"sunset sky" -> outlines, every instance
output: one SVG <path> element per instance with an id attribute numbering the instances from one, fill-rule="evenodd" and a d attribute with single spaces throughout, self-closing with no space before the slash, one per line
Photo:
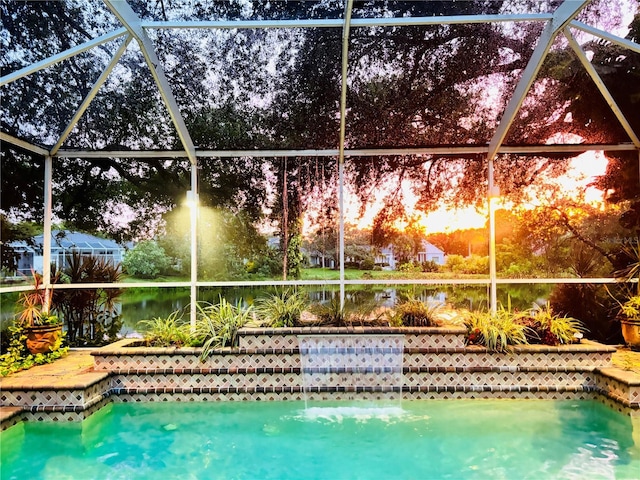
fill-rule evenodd
<path id="1" fill-rule="evenodd" d="M 586 188 L 586 201 L 591 202 L 601 202 L 603 192 L 595 188 L 586 186 L 596 177 L 605 173 L 607 161 L 602 151 L 586 152 L 572 159 L 570 174 L 554 180 L 554 183 L 561 185 L 566 193 L 575 192 L 582 188 Z M 432 233 L 452 231 L 471 228 L 482 228 L 488 220 L 486 210 L 479 212 L 473 207 L 449 210 L 443 207 L 438 210 L 427 215 L 420 214 L 427 234 Z M 380 208 L 380 201 L 369 207 L 363 216 L 359 217 L 358 208 L 359 204 L 355 195 L 347 193 L 345 200 L 345 218 L 348 223 L 356 224 L 361 229 L 371 228 L 373 219 Z M 407 183 L 404 190 L 407 201 L 406 206 L 408 213 L 413 213 L 416 199 Z M 499 204 L 499 208 L 505 208 L 504 204 Z"/>

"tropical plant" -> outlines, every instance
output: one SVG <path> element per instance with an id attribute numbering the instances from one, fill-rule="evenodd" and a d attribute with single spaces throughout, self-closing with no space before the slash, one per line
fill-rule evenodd
<path id="1" fill-rule="evenodd" d="M 176 310 L 167 317 L 156 317 L 152 319 L 139 322 L 144 330 L 144 338 L 147 345 L 159 347 L 192 345 L 193 341 L 190 331 L 190 327 L 189 323 L 184 321 L 182 310 Z"/>
<path id="2" fill-rule="evenodd" d="M 636 319 L 640 318 L 640 295 L 635 295 L 629 297 L 625 302 L 620 305 L 620 313 L 627 318 L 632 319 Z"/>
<path id="3" fill-rule="evenodd" d="M 276 293 L 268 297 L 258 298 L 255 303 L 255 312 L 262 321 L 268 325 L 274 327 L 292 327 L 300 324 L 300 319 L 302 312 L 307 307 L 307 296 L 303 291 L 286 289 L 279 293 Z"/>
<path id="4" fill-rule="evenodd" d="M 214 348 L 229 346 L 233 347 L 237 345 L 237 336 L 238 330 L 249 322 L 251 318 L 251 307 L 242 308 L 242 298 L 234 305 L 229 302 L 220 295 L 218 304 L 213 304 L 206 302 L 200 302 L 197 304 L 198 314 L 194 336 L 198 344 L 202 344 L 203 349 L 200 358 L 202 362 L 208 357 Z"/>
<path id="5" fill-rule="evenodd" d="M 395 314 L 399 319 L 401 325 L 406 326 L 419 327 L 439 326 L 440 322 L 436 316 L 442 308 L 441 304 L 433 303 L 426 303 L 419 300 L 412 295 L 408 295 L 408 299 L 396 306 Z"/>
<path id="6" fill-rule="evenodd" d="M 112 341 L 116 338 L 122 324 L 121 317 L 117 302 L 121 290 L 116 288 L 90 288 L 86 289 L 54 289 L 53 301 L 67 325 L 68 339 L 70 346 L 102 345 Z M 120 280 L 121 272 L 120 267 L 98 257 L 84 255 L 74 252 L 70 258 L 67 267 L 61 272 L 57 273 L 64 282 L 73 284 L 90 283 L 116 283 Z"/>
<path id="7" fill-rule="evenodd" d="M 567 344 L 572 343 L 581 338 L 586 329 L 580 321 L 571 317 L 558 315 L 552 311 L 549 303 L 543 308 L 538 308 L 530 312 L 514 315 L 517 322 L 527 327 L 526 334 L 528 343 L 541 343 L 547 345 Z"/>
<path id="8" fill-rule="evenodd" d="M 349 317 L 344 306 L 341 305 L 340 299 L 335 297 L 327 304 L 316 304 L 311 307 L 311 312 L 317 316 L 321 324 L 339 326 L 344 326 L 347 324 Z"/>
<path id="9" fill-rule="evenodd" d="M 56 325 L 60 323 L 58 316 L 53 314 L 52 311 L 55 307 L 53 303 L 53 291 L 49 289 L 45 289 L 43 285 L 43 276 L 32 270 L 33 285 L 33 289 L 20 293 L 18 301 L 21 309 L 17 317 L 17 323 L 23 327 L 30 327 L 40 325 Z M 53 283 L 58 280 L 54 278 Z"/>
<path id="10" fill-rule="evenodd" d="M 63 347 L 64 334 L 59 336 L 52 346 L 51 351 L 43 353 L 31 354 L 26 347 L 27 335 L 25 330 L 21 325 L 17 324 L 8 328 L 10 335 L 10 339 L 9 346 L 5 354 L 0 356 L 0 376 L 5 376 L 18 371 L 28 369 L 36 365 L 48 364 L 68 353 L 69 347 L 67 346 Z"/>
<path id="11" fill-rule="evenodd" d="M 517 322 L 510 310 L 500 306 L 494 315 L 487 311 L 481 311 L 467 312 L 464 317 L 464 324 L 467 329 L 467 336 L 466 340 L 468 344 L 484 345 L 489 351 L 496 352 L 507 352 L 514 345 L 527 344 L 527 334 L 528 327 L 522 324 Z"/>

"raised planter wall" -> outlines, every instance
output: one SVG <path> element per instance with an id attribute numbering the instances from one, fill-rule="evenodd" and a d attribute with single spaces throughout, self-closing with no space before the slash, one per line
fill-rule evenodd
<path id="1" fill-rule="evenodd" d="M 199 360 L 200 348 L 151 348 L 142 346 L 139 340 L 127 339 L 93 351 L 94 367 L 88 375 L 91 379 L 64 390 L 35 385 L 25 388 L 3 383 L 2 406 L 22 409 L 12 421 L 29 420 L 77 421 L 83 419 L 109 402 L 302 400 L 405 399 L 509 398 L 514 399 L 596 399 L 619 411 L 635 416 L 640 414 L 640 375 L 611 367 L 611 358 L 616 348 L 584 340 L 578 344 L 553 347 L 536 345 L 515 347 L 509 353 L 491 353 L 481 346 L 464 346 L 465 328 L 355 328 L 244 329 L 240 331 L 239 348 L 216 349 L 203 363 Z M 383 377 L 388 374 L 372 354 L 370 369 L 343 367 L 335 369 L 317 368 L 311 371 L 317 381 L 312 388 L 304 388 L 305 374 L 301 361 L 299 336 L 334 336 L 331 345 L 349 352 L 349 337 L 364 335 L 404 339 L 400 380 L 397 384 Z M 2 428 L 10 424 L 3 420 Z"/>
<path id="2" fill-rule="evenodd" d="M 515 347 L 510 353 L 496 354 L 477 346 L 464 346 L 464 328 L 374 328 L 355 327 L 351 328 L 313 328 L 241 329 L 238 348 L 217 350 L 203 362 L 198 359 L 200 349 L 161 349 L 136 346 L 136 341 L 126 340 L 94 352 L 96 369 L 111 372 L 113 401 L 218 400 L 305 400 L 311 400 L 384 399 L 393 397 L 399 388 L 403 399 L 496 398 L 586 399 L 597 398 L 619 409 L 636 409 L 640 403 L 640 385 L 626 390 L 622 387 L 605 384 L 599 371 L 610 367 L 615 348 L 584 340 L 579 344 L 554 347 L 534 345 Z M 320 335 L 351 336 L 360 334 L 389 335 L 404 335 L 403 374 L 402 385 L 395 388 L 380 385 L 376 374 L 358 376 L 360 384 L 349 384 L 349 371 L 323 372 L 326 386 L 304 390 L 298 336 L 303 335 Z"/>

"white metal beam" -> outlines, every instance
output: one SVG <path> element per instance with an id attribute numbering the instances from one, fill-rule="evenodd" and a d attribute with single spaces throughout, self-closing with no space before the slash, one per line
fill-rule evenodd
<path id="1" fill-rule="evenodd" d="M 353 0 L 348 0 L 345 5 L 344 22 L 342 36 L 341 81 L 339 145 L 338 164 L 339 177 L 338 186 L 339 231 L 340 291 L 340 307 L 344 309 L 345 299 L 345 270 L 344 265 L 345 257 L 344 253 L 345 243 L 344 198 L 344 159 L 345 143 L 346 121 L 346 108 L 348 76 L 348 63 L 349 39 L 351 16 L 353 4 Z"/>
<path id="2" fill-rule="evenodd" d="M 53 183 L 52 179 L 53 165 L 53 161 L 51 155 L 46 155 L 44 169 L 44 189 L 43 193 L 44 197 L 44 204 L 43 246 L 43 282 L 47 293 L 46 297 L 49 299 L 49 292 L 51 288 L 51 260 L 52 223 L 53 219 L 52 208 L 52 193 Z M 49 311 L 49 305 L 47 300 L 46 311 Z"/>
<path id="3" fill-rule="evenodd" d="M 302 19 L 280 20 L 223 20 L 201 21 L 141 21 L 141 27 L 148 29 L 244 29 L 295 28 L 339 28 L 344 26 L 344 20 L 340 18 L 332 18 L 328 19 Z M 459 15 L 447 16 L 413 17 L 365 18 L 350 19 L 350 27 L 397 26 L 459 24 L 510 22 L 539 22 L 548 21 L 554 18 L 552 14 L 542 13 L 544 14 L 517 14 L 495 15 Z"/>
<path id="4" fill-rule="evenodd" d="M 140 19 L 131 8 L 126 0 L 103 0 L 109 8 L 118 18 L 129 32 L 135 37 L 138 43 L 152 74 L 182 143 L 188 158 L 193 164 L 197 164 L 197 159 L 195 153 L 195 148 L 169 84 L 152 42 L 142 27 Z"/>
<path id="5" fill-rule="evenodd" d="M 505 137 L 533 82 L 558 32 L 563 29 L 583 7 L 592 0 L 565 0 L 558 8 L 542 32 L 537 44 L 517 86 L 506 108 L 499 124 L 489 145 L 488 158 L 493 158 L 496 154 Z"/>
<path id="6" fill-rule="evenodd" d="M 7 133 L 0 131 L 0 140 L 11 144 L 17 147 L 30 151 L 39 155 L 45 156 L 49 153 L 46 149 L 39 146 L 34 145 L 26 141 L 13 136 Z"/>
<path id="7" fill-rule="evenodd" d="M 192 204 L 189 206 L 190 214 L 190 327 L 193 334 L 195 332 L 197 320 L 198 260 L 198 223 L 199 201 L 199 195 L 197 165 L 196 163 L 191 163 L 191 175 L 190 179 L 191 187 L 191 199 Z"/>
<path id="8" fill-rule="evenodd" d="M 109 63 L 98 79 L 97 79 L 92 88 L 68 124 L 58 140 L 51 150 L 50 154 L 55 156 L 58 151 L 90 104 L 93 99 L 117 63 L 131 41 L 132 37 L 129 34 L 122 43 Z"/>
<path id="9" fill-rule="evenodd" d="M 369 157 L 399 155 L 455 155 L 486 154 L 490 150 L 487 145 L 462 146 L 399 148 L 371 149 L 344 149 L 344 157 Z M 631 143 L 621 144 L 557 144 L 521 146 L 500 146 L 497 153 L 508 154 L 537 155 L 556 153 L 573 153 L 577 154 L 589 151 L 633 151 L 637 148 Z M 306 157 L 334 157 L 339 155 L 339 149 L 290 150 L 198 150 L 195 155 L 199 158 L 241 158 Z M 184 151 L 167 150 L 147 151 L 138 150 L 128 151 L 104 151 L 66 150 L 60 149 L 56 156 L 62 158 L 187 158 Z M 48 153 L 44 149 L 42 154 Z"/>
<path id="10" fill-rule="evenodd" d="M 103 35 L 77 46 L 30 65 L 0 78 L 0 87 L 18 79 L 40 70 L 51 66 L 66 59 L 79 54 L 100 45 L 116 39 L 123 35 L 127 32 L 125 28 L 121 28 L 112 32 Z"/>
<path id="11" fill-rule="evenodd" d="M 594 82 L 609 106 L 636 147 L 640 149 L 640 140 L 604 83 L 593 65 L 589 60 L 578 43 L 573 36 L 568 27 L 564 29 L 564 33 L 571 47 L 578 57 L 583 66 Z"/>
<path id="12" fill-rule="evenodd" d="M 585 32 L 629 49 L 637 53 L 640 53 L 640 44 L 634 42 L 630 40 L 614 35 L 610 33 L 585 24 L 575 20 L 570 22 L 569 26 L 576 28 Z"/>

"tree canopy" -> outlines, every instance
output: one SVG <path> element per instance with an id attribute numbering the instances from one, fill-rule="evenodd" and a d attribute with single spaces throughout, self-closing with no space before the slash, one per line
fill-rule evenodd
<path id="1" fill-rule="evenodd" d="M 389 26 L 351 26 L 345 147 L 362 148 L 487 145 L 537 43 L 544 23 L 522 21 Z M 340 68 L 342 28 L 147 29 L 191 138 L 198 150 L 313 149 L 337 148 L 339 137 Z M 158 158 L 86 158 L 58 157 L 54 159 L 54 214 L 68 224 L 83 230 L 101 230 L 121 240 L 154 235 L 154 219 L 180 206 L 191 179 L 188 159 Z M 323 202 L 335 209 L 337 177 L 335 157 L 253 158 L 239 155 L 235 157 L 198 158 L 200 201 L 204 206 L 226 210 L 254 226 L 271 218 L 287 244 L 299 234 L 301 216 L 315 203 Z M 541 145 L 567 138 L 584 143 L 627 143 L 628 136 L 567 42 L 559 40 L 553 44 L 504 142 L 509 145 Z M 180 140 L 141 51 L 135 41 L 129 45 L 62 146 L 65 150 L 182 150 Z M 409 181 L 418 200 L 417 208 L 427 212 L 441 205 L 478 205 L 486 201 L 487 163 L 485 154 L 350 156 L 346 175 L 364 205 L 384 194 L 384 206 L 374 222 L 374 234 L 387 235 L 404 215 L 402 181 Z M 124 40 L 118 38 L 2 86 L 1 131 L 47 148 L 53 146 Z M 19 2 L 2 0 L 1 66 L 4 75 L 121 27 L 119 20 L 100 2 Z M 242 1 L 188 2 L 161 0 L 155 2 L 129 1 L 136 15 L 145 20 L 267 20 L 341 18 L 345 2 L 335 0 L 312 2 L 254 2 Z M 640 54 L 580 32 L 579 42 L 635 132 L 639 132 Z M 0 209 L 13 219 L 41 221 L 43 161 L 30 151 L 3 141 Z M 554 12 L 561 1 L 411 2 L 389 1 L 354 1 L 353 18 L 400 17 Z M 520 155 L 500 154 L 496 159 L 496 181 L 504 198 L 521 201 L 532 186 L 567 171 L 569 154 Z M 596 185 L 608 192 L 608 201 L 625 205 L 621 223 L 636 233 L 640 227 L 640 199 L 636 152 L 608 153 L 609 168 Z M 633 1 L 593 2 L 580 13 L 581 22 L 623 28 Z M 640 33 L 640 18 L 636 10 L 627 38 L 637 44 Z"/>

